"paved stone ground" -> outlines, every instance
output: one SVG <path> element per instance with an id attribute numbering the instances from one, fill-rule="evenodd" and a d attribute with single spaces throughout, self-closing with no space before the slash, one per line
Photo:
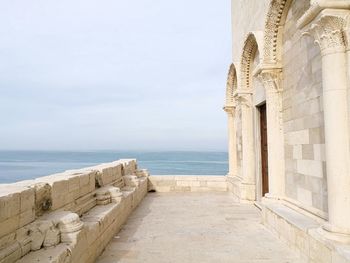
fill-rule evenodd
<path id="1" fill-rule="evenodd" d="M 189 262 L 242 263 L 294 263 L 305 262 L 298 258 L 298 254 L 290 249 L 273 234 L 261 224 L 259 210 L 253 206 L 234 203 L 232 197 L 226 193 L 205 193 L 201 194 L 185 193 L 169 193 L 163 194 L 153 193 L 147 195 L 139 207 L 134 211 L 121 231 L 117 234 L 97 261 L 99 263 L 123 262 L 127 263 L 144 262 L 159 262 L 163 263 L 172 262 L 185 263 Z"/>

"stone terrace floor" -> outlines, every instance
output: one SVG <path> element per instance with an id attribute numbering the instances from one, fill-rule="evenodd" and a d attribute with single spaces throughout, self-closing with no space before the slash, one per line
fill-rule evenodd
<path id="1" fill-rule="evenodd" d="M 101 263 L 123 262 L 127 263 L 144 262 L 159 262 L 163 263 L 172 262 L 186 263 L 191 262 L 199 262 L 203 263 L 210 262 L 221 263 L 225 262 L 236 263 L 294 263 L 305 262 L 300 260 L 297 253 L 293 251 L 260 223 L 260 211 L 252 205 L 247 205 L 234 203 L 233 198 L 227 193 L 168 193 L 164 194 L 150 193 L 145 198 L 139 207 L 135 210 L 121 230 L 110 243 L 96 262 Z"/>

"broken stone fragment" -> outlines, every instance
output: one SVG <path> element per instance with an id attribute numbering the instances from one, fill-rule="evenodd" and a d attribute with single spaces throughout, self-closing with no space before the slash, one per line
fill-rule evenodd
<path id="1" fill-rule="evenodd" d="M 42 246 L 44 242 L 47 231 L 49 229 L 52 227 L 54 227 L 52 222 L 50 221 L 36 221 L 30 225 L 29 231 L 30 231 L 31 249 L 33 251 L 39 250 Z"/>
<path id="2" fill-rule="evenodd" d="M 147 169 L 139 169 L 141 170 L 136 170 L 135 174 L 136 174 L 137 177 L 149 177 L 150 175 Z"/>
<path id="3" fill-rule="evenodd" d="M 60 239 L 62 243 L 71 243 L 75 241 L 74 239 L 74 235 L 70 235 L 73 233 L 76 233 L 82 229 L 84 225 L 80 220 L 80 218 L 78 214 L 67 211 L 55 211 L 57 212 L 50 213 L 46 218 L 47 220 L 51 220 L 53 223 L 58 229 L 60 233 Z M 52 229 L 51 229 L 49 233 L 49 237 L 46 244 L 50 244 L 56 242 L 57 234 L 57 232 Z"/>
<path id="4" fill-rule="evenodd" d="M 117 187 L 109 187 L 108 191 L 109 191 L 111 199 L 112 202 L 115 203 L 119 203 L 121 202 L 123 197 L 123 193 L 119 190 L 121 189 Z"/>
<path id="5" fill-rule="evenodd" d="M 128 176 L 124 176 L 124 182 L 126 186 L 137 187 L 139 186 L 139 181 L 137 176 L 133 175 L 126 175 Z"/>
<path id="6" fill-rule="evenodd" d="M 81 222 L 79 216 L 75 213 L 69 212 L 67 211 L 57 212 L 57 217 L 56 222 L 58 223 L 58 227 L 62 234 L 63 233 L 71 233 L 76 232 L 82 229 L 83 227 L 83 222 Z"/>
<path id="7" fill-rule="evenodd" d="M 45 211 L 48 211 L 51 207 L 52 203 L 51 192 L 51 186 L 47 183 L 38 183 L 34 185 L 35 193 L 35 212 L 37 217 L 42 215 Z"/>
<path id="8" fill-rule="evenodd" d="M 106 205 L 110 203 L 111 203 L 111 194 L 108 187 L 104 187 L 96 191 L 96 197 L 97 205 Z"/>
<path id="9" fill-rule="evenodd" d="M 56 227 L 52 226 L 47 230 L 46 235 L 43 244 L 44 247 L 49 247 L 54 246 L 60 243 L 60 232 Z"/>

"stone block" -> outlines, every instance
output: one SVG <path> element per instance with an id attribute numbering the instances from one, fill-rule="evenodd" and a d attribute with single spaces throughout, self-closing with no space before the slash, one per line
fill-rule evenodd
<path id="1" fill-rule="evenodd" d="M 314 158 L 314 145 L 312 144 L 308 144 L 306 145 L 302 145 L 302 159 L 307 160 L 313 160 Z"/>
<path id="2" fill-rule="evenodd" d="M 300 187 L 298 187 L 297 190 L 297 197 L 298 201 L 299 201 L 303 204 L 308 206 L 312 206 L 312 192 L 308 190 L 304 189 Z"/>
<path id="3" fill-rule="evenodd" d="M 41 216 L 44 212 L 49 210 L 50 209 L 52 205 L 51 186 L 47 183 L 42 182 L 44 183 L 37 183 L 34 185 L 35 195 L 35 210 L 36 216 Z"/>
<path id="4" fill-rule="evenodd" d="M 332 251 L 332 263 L 350 263 L 350 254 L 346 259 L 346 257 L 341 255 L 335 251 Z"/>
<path id="5" fill-rule="evenodd" d="M 164 180 L 160 179 L 161 180 L 156 180 L 155 182 L 157 186 L 174 186 L 176 185 L 176 181 L 174 180 L 166 180 L 168 179 Z"/>
<path id="6" fill-rule="evenodd" d="M 0 250 L 10 245 L 15 242 L 16 234 L 17 233 L 13 232 L 0 238 Z"/>
<path id="7" fill-rule="evenodd" d="M 90 173 L 85 173 L 80 176 L 79 177 L 79 186 L 80 188 L 89 184 L 90 177 Z"/>
<path id="8" fill-rule="evenodd" d="M 22 188 L 18 189 L 17 187 L 13 188 L 10 186 L 7 187 L 3 186 L 5 188 L 1 189 L 0 204 L 0 222 L 14 216 L 19 214 L 20 212 L 20 195 Z"/>
<path id="9" fill-rule="evenodd" d="M 137 164 L 135 159 L 123 159 L 119 160 L 123 165 L 123 175 L 134 175 L 136 172 L 137 168 Z"/>
<path id="10" fill-rule="evenodd" d="M 297 228 L 295 228 L 296 240 L 295 244 L 296 246 L 301 252 L 302 253 L 308 257 L 309 255 L 309 242 L 308 238 L 309 238 L 306 232 L 301 230 Z"/>
<path id="11" fill-rule="evenodd" d="M 21 190 L 20 197 L 20 210 L 22 213 L 28 210 L 33 210 L 35 203 L 35 191 L 33 188 L 29 188 L 22 191 Z"/>
<path id="12" fill-rule="evenodd" d="M 227 188 L 227 184 L 226 182 L 222 182 L 208 181 L 207 183 L 207 187 L 212 188 L 212 187 L 215 188 L 225 189 Z"/>
<path id="13" fill-rule="evenodd" d="M 139 181 L 137 176 L 133 175 L 126 175 L 123 177 L 124 181 L 124 182 L 126 186 L 137 187 L 139 186 Z"/>
<path id="14" fill-rule="evenodd" d="M 19 228 L 20 214 L 16 215 L 6 219 L 0 223 L 1 227 L 0 228 L 0 237 L 2 237 L 9 234 L 13 232 L 17 229 Z"/>
<path id="15" fill-rule="evenodd" d="M 66 263 L 71 262 L 72 250 L 65 244 L 60 244 L 56 246 L 44 249 L 41 249 L 37 251 L 29 253 L 29 254 L 19 260 L 17 263 L 41 262 L 50 263 Z"/>
<path id="16" fill-rule="evenodd" d="M 322 161 L 326 161 L 325 154 L 325 144 L 315 144 L 313 145 L 314 159 L 317 160 Z"/>
<path id="17" fill-rule="evenodd" d="M 22 255 L 20 246 L 18 242 L 16 242 L 5 248 L 0 250 L 0 263 L 10 263 L 15 262 L 19 259 L 20 259 Z"/>
<path id="18" fill-rule="evenodd" d="M 293 148 L 293 159 L 298 160 L 303 159 L 302 152 L 302 145 L 294 145 Z"/>
<path id="19" fill-rule="evenodd" d="M 309 160 L 298 160 L 297 163 L 297 172 L 301 174 L 318 177 L 321 178 L 323 177 L 323 163 L 319 161 Z"/>
<path id="20" fill-rule="evenodd" d="M 198 187 L 200 186 L 200 182 L 198 181 L 176 181 L 176 185 L 179 186 L 188 186 L 192 187 L 193 186 Z"/>
<path id="21" fill-rule="evenodd" d="M 33 206 L 32 208 L 23 212 L 19 215 L 19 227 L 25 226 L 26 225 L 34 221 L 35 219 L 35 210 Z"/>
<path id="22" fill-rule="evenodd" d="M 112 162 L 114 163 L 109 163 L 100 165 L 92 168 L 95 168 L 98 172 L 96 176 L 96 181 L 99 186 L 105 186 L 112 183 L 122 176 L 122 164 L 118 162 Z"/>
<path id="23" fill-rule="evenodd" d="M 285 140 L 288 145 L 307 144 L 311 143 L 310 142 L 310 139 L 309 130 L 307 129 L 304 130 L 287 133 L 285 135 Z"/>
<path id="24" fill-rule="evenodd" d="M 74 175 L 70 177 L 68 181 L 68 189 L 69 193 L 76 192 L 77 194 L 77 196 L 79 196 L 80 180 L 80 176 L 74 176 Z"/>
<path id="25" fill-rule="evenodd" d="M 67 177 L 63 176 L 58 176 L 60 177 L 53 178 L 54 180 L 52 183 L 52 194 L 53 196 L 64 195 L 69 193 L 69 180 Z"/>
<path id="26" fill-rule="evenodd" d="M 315 128 L 309 129 L 310 133 L 310 143 L 313 144 L 324 144 L 325 142 L 325 140 L 324 127 L 317 127 L 319 128 Z"/>
<path id="27" fill-rule="evenodd" d="M 171 190 L 171 186 L 156 186 L 155 189 L 156 192 L 164 193 L 172 191 Z"/>
<path id="28" fill-rule="evenodd" d="M 309 253 L 310 259 L 318 263 L 327 263 L 332 262 L 332 254 L 330 249 L 323 244 L 317 240 L 311 237 L 309 237 Z"/>

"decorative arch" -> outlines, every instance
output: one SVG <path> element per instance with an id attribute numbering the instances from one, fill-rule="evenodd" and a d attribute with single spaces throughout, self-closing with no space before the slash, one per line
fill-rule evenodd
<path id="1" fill-rule="evenodd" d="M 233 106 L 234 104 L 234 93 L 237 88 L 237 77 L 235 65 L 232 63 L 230 66 L 227 80 L 226 93 L 226 106 Z"/>
<path id="2" fill-rule="evenodd" d="M 286 21 L 287 15 L 291 4 L 294 0 L 271 0 L 268 11 L 265 23 L 264 36 L 263 61 L 264 64 L 268 66 L 269 65 L 276 66 L 280 67 L 282 58 L 282 47 L 283 27 Z"/>
<path id="3" fill-rule="evenodd" d="M 241 59 L 241 88 L 244 90 L 248 90 L 251 88 L 252 74 L 251 75 L 252 66 L 255 55 L 257 51 L 261 54 L 261 49 L 263 45 L 263 32 L 258 31 L 256 32 L 250 32 L 245 40 L 242 54 Z"/>

